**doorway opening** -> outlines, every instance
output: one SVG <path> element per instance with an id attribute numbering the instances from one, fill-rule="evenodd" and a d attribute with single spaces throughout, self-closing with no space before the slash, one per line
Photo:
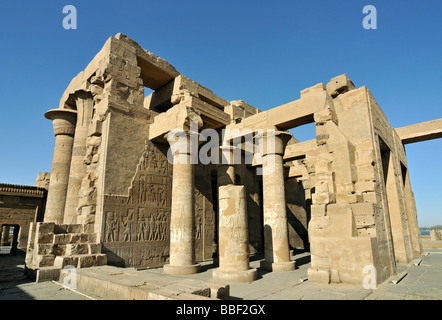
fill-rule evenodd
<path id="1" fill-rule="evenodd" d="M 5 254 L 16 255 L 17 253 L 18 242 L 19 232 L 20 228 L 19 225 L 11 225 L 5 224 L 1 226 L 0 234 L 0 254 Z"/>

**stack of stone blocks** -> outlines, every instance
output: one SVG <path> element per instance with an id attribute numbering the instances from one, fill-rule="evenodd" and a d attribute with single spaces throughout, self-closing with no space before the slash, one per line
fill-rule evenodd
<path id="1" fill-rule="evenodd" d="M 97 233 L 86 233 L 82 224 L 64 224 L 58 225 L 54 223 L 47 223 L 39 222 L 31 224 L 30 231 L 31 231 L 28 242 L 26 261 L 27 271 L 31 277 L 35 278 L 37 282 L 52 280 L 58 280 L 60 275 L 61 270 L 68 266 L 79 268 L 85 268 L 95 266 L 106 265 L 107 262 L 106 255 L 101 253 L 101 245 L 97 238 Z"/>

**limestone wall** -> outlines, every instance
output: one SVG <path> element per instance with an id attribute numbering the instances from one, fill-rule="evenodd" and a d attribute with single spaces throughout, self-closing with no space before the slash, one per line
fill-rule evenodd
<path id="1" fill-rule="evenodd" d="M 377 279 L 380 283 L 396 271 L 395 261 L 407 263 L 413 258 L 412 238 L 418 239 L 418 235 L 411 232 L 417 225 L 415 208 L 406 168 L 405 154 L 401 141 L 370 93 L 364 86 L 358 89 L 343 76 L 331 79 L 326 89 L 333 97 L 328 118 L 324 112 L 314 115 L 317 131 L 317 149 L 306 153 L 306 161 L 314 168 L 309 177 L 314 181 L 315 191 L 312 195 L 311 219 L 309 227 L 309 234 L 312 256 L 312 267 L 309 271 L 312 279 L 328 282 L 345 282 L 362 283 L 364 266 L 373 265 L 377 271 Z M 334 90 L 332 86 L 338 86 L 339 90 Z"/>
<path id="2" fill-rule="evenodd" d="M 0 233 L 4 225 L 17 227 L 19 229 L 18 238 L 17 249 L 23 253 L 26 252 L 30 225 L 33 222 L 42 221 L 45 205 L 46 189 L 37 187 L 13 185 L 7 184 L 0 184 Z"/>

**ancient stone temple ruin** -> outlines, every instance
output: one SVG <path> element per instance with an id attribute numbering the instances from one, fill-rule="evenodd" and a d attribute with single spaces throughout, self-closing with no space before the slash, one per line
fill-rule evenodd
<path id="1" fill-rule="evenodd" d="M 181 74 L 168 62 L 147 51 L 126 35 L 119 34 L 107 40 L 100 52 L 71 82 L 62 96 L 59 107 L 48 111 L 44 116 L 52 121 L 55 137 L 54 153 L 43 222 L 31 223 L 25 265 L 40 281 L 57 278 L 63 268 L 69 265 L 79 268 L 106 265 L 125 267 L 163 267 L 168 274 L 190 274 L 199 272 L 202 261 L 213 260 L 217 265 L 212 277 L 221 282 L 254 281 L 257 270 L 250 268 L 249 256 L 264 252 L 260 268 L 275 272 L 287 272 L 296 268 L 289 251 L 302 249 L 311 252 L 311 267 L 308 271 L 309 281 L 362 284 L 366 266 L 374 266 L 378 284 L 396 273 L 396 263 L 406 263 L 421 252 L 416 208 L 408 172 L 404 143 L 425 139 L 426 132 L 415 131 L 415 135 L 407 128 L 394 130 L 367 87 L 357 88 L 346 75 L 337 76 L 326 84 L 320 83 L 301 91 L 299 99 L 263 112 L 241 100 L 226 101 L 207 88 Z M 300 142 L 288 130 L 311 123 L 316 125 L 316 139 Z M 177 137 L 197 149 L 196 154 L 229 160 L 237 156 L 241 161 L 206 161 L 199 157 L 192 157 L 192 148 L 173 148 Z M 430 138 L 441 136 L 439 119 Z M 263 149 L 249 148 L 249 141 L 260 141 Z M 145 97 L 145 86 L 154 91 Z"/>

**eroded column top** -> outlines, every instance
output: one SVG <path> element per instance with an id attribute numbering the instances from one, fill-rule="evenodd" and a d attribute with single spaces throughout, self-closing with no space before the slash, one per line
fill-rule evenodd
<path id="1" fill-rule="evenodd" d="M 61 134 L 68 135 L 74 135 L 75 131 L 75 127 L 77 118 L 77 111 L 68 109 L 53 109 L 46 112 L 44 116 L 53 122 L 54 134 L 56 136 Z"/>

